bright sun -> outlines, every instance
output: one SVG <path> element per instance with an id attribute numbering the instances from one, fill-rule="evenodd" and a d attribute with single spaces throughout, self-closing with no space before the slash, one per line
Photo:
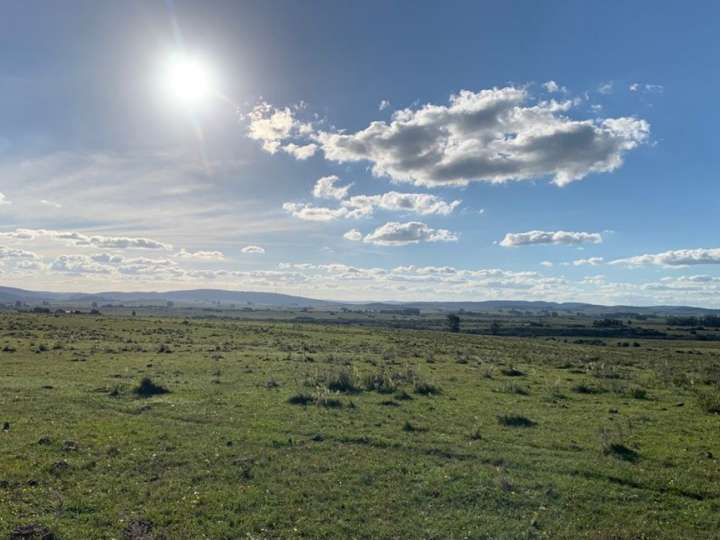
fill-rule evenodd
<path id="1" fill-rule="evenodd" d="M 178 103 L 188 106 L 195 106 L 203 102 L 216 93 L 215 84 L 212 72 L 208 64 L 204 62 L 199 58 L 188 54 L 178 53 L 170 57 L 168 61 L 164 78 L 166 89 Z"/>

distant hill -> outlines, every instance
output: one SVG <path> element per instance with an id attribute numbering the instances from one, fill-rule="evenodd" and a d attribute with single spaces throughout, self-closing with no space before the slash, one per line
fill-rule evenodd
<path id="1" fill-rule="evenodd" d="M 587 315 L 603 316 L 628 314 L 632 313 L 644 315 L 664 315 L 687 316 L 713 314 L 720 313 L 719 310 L 688 306 L 638 306 L 618 305 L 608 306 L 595 304 L 570 302 L 564 303 L 541 301 L 485 301 L 475 302 L 469 301 L 467 302 L 414 302 L 402 304 L 402 306 L 418 308 L 422 310 L 467 311 L 502 311 L 514 310 L 524 312 L 539 312 L 546 311 L 580 313 Z"/>
<path id="2" fill-rule="evenodd" d="M 36 304 L 45 301 L 52 303 L 89 303 L 93 302 L 102 303 L 164 303 L 169 301 L 186 304 L 238 304 L 280 307 L 320 307 L 338 305 L 333 302 L 275 293 L 240 291 L 234 291 L 215 289 L 201 289 L 160 292 L 111 292 L 89 293 L 64 293 L 41 291 L 30 291 L 16 288 L 0 287 L 0 304 L 13 304 L 17 301 L 30 304 Z"/>
<path id="3" fill-rule="evenodd" d="M 272 307 L 338 309 L 343 307 L 351 309 L 367 309 L 377 311 L 393 311 L 411 307 L 422 311 L 447 312 L 469 311 L 474 312 L 507 312 L 511 310 L 536 313 L 545 312 L 578 313 L 591 316 L 619 316 L 632 313 L 646 315 L 700 316 L 710 314 L 719 314 L 720 310 L 686 306 L 607 306 L 584 303 L 563 303 L 540 301 L 520 301 L 412 302 L 336 302 L 276 293 L 211 289 L 180 290 L 163 292 L 150 291 L 144 292 L 114 292 L 88 293 L 33 291 L 8 287 L 0 287 L 0 305 L 13 305 L 18 301 L 31 305 L 47 302 L 54 304 L 74 304 L 83 305 L 95 302 L 99 304 L 162 304 L 169 302 L 186 305 L 223 305 L 234 304 L 239 307 L 249 305 Z"/>

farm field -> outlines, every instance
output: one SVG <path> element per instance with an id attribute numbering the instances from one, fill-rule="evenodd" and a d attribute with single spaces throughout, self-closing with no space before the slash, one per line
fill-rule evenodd
<path id="1" fill-rule="evenodd" d="M 415 538 L 586 538 L 591 539 L 718 538 L 720 528 L 720 341 L 638 340 L 631 347 L 600 347 L 548 339 L 483 336 L 449 332 L 279 321 L 211 320 L 176 317 L 61 315 L 2 313 L 0 325 L 0 538 L 31 538 L 29 531 L 52 534 L 58 539 Z"/>

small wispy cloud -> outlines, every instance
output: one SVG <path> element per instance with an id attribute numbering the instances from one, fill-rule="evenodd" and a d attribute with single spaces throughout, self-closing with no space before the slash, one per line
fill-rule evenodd
<path id="1" fill-rule="evenodd" d="M 62 204 L 52 201 L 44 199 L 40 201 L 40 203 L 46 206 L 48 206 L 56 208 L 62 208 Z"/>

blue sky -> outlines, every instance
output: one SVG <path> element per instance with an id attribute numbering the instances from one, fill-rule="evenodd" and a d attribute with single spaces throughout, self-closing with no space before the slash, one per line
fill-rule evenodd
<path id="1" fill-rule="evenodd" d="M 688 304 L 720 307 L 717 123 L 718 51 L 716 36 L 717 3 L 461 2 L 76 2 L 9 1 L 0 24 L 0 234 L 1 281 L 7 285 L 61 290 L 154 289 L 213 287 L 275 291 L 338 299 L 539 299 L 648 304 Z M 196 77 L 178 80 L 171 68 L 176 58 L 197 67 Z M 199 99 L 180 99 L 206 75 L 208 88 Z"/>

